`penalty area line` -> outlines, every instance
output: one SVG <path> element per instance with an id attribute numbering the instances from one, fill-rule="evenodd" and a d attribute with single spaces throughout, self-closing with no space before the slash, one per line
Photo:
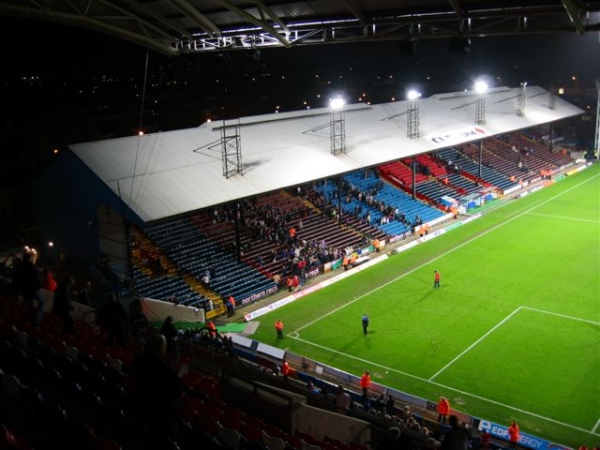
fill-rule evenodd
<path id="1" fill-rule="evenodd" d="M 432 381 L 439 375 L 464 355 L 477 345 L 484 339 L 502 325 L 514 315 L 520 311 L 523 307 L 519 307 L 511 313 L 489 330 L 482 336 L 474 342 L 448 363 L 432 376 L 430 377 L 428 381 Z"/>

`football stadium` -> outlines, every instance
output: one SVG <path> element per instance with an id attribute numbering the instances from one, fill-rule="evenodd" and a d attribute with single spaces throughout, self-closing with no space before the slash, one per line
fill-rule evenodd
<path id="1" fill-rule="evenodd" d="M 33 166 L 31 188 L 11 190 L 23 199 L 2 198 L 0 216 L 9 219 L 5 205 L 16 205 L 19 242 L 2 252 L 0 268 L 0 449 L 195 450 L 599 450 L 600 435 L 600 81 L 585 81 L 598 62 L 590 44 L 581 55 L 540 40 L 564 70 L 583 67 L 580 73 L 523 78 L 544 60 L 512 45 L 506 59 L 497 52 L 466 58 L 485 49 L 478 38 L 538 35 L 548 33 L 599 32 L 600 2 L 554 1 L 529 2 L 419 1 L 244 2 L 193 0 L 161 2 L 28 2 L 0 0 L 0 13 L 10 18 L 40 19 L 94 31 L 188 63 L 179 66 L 145 54 L 144 78 L 97 75 L 73 85 L 51 77 L 60 89 L 48 110 L 40 111 L 44 128 L 68 128 L 72 136 L 87 136 L 33 162 L 18 154 L 32 143 L 8 119 L 4 128 L 16 144 L 3 168 L 8 182 L 11 163 Z M 300 56 L 296 47 L 359 43 L 349 60 L 334 51 L 310 54 L 320 65 L 305 88 L 298 84 L 308 66 L 294 69 L 285 57 L 265 65 L 266 52 Z M 354 56 L 365 42 L 379 44 L 366 59 L 397 74 L 385 79 Z M 83 112 L 62 117 L 54 106 L 73 90 Z M 17 85 L 45 90 L 47 79 L 27 74 Z M 350 66 L 331 78 L 321 54 Z M 126 65 L 111 46 L 101 65 Z M 72 71 L 49 51 L 48 66 Z M 479 77 L 474 73 L 489 65 L 499 74 Z M 80 53 L 75 75 L 85 72 L 85 55 Z M 45 129 L 30 140 L 48 146 Z M 79 40 L 91 54 L 93 38 Z M 394 48 L 397 65 L 382 49 Z M 68 29 L 68 44 L 80 38 Z M 243 105 L 255 96 L 261 105 Z"/>
<path id="2" fill-rule="evenodd" d="M 599 166 L 568 149 L 560 137 L 545 135 L 544 120 L 564 120 L 582 111 L 539 87 L 495 88 L 484 97 L 474 92 L 444 94 L 425 99 L 372 106 L 348 105 L 343 113 L 326 110 L 252 117 L 230 123 L 207 124 L 195 129 L 72 145 L 36 182 L 42 240 L 54 245 L 40 250 L 58 273 L 88 267 L 85 276 L 101 287 L 93 303 L 72 302 L 77 340 L 60 333 L 60 316 L 52 314 L 54 293 L 46 292 L 45 314 L 41 323 L 32 328 L 23 302 L 5 308 L 12 314 L 3 319 L 8 379 L 39 356 L 30 345 L 48 346 L 70 361 L 83 359 L 126 385 L 139 349 L 139 339 L 113 341 L 103 323 L 104 310 L 114 297 L 131 316 L 137 306 L 152 328 L 163 330 L 166 322 L 174 325 L 175 364 L 205 405 L 218 398 L 221 411 L 232 404 L 276 428 L 283 436 L 328 449 L 327 439 L 343 446 L 376 447 L 390 427 L 397 426 L 413 448 L 423 447 L 428 439 L 440 441 L 452 428 L 438 421 L 437 400 L 444 397 L 474 446 L 486 432 L 497 447 L 508 447 L 508 425 L 515 421 L 520 427 L 519 445 L 526 448 L 575 447 L 598 438 L 599 310 L 598 306 Z M 209 438 L 212 445 L 226 446 L 223 420 L 207 419 L 192 403 L 180 422 Z M 106 439 L 140 443 L 139 433 L 118 433 L 96 416 L 88 420 Z M 21 250 L 7 257 L 8 279 L 15 278 L 21 260 L 32 250 Z M 344 415 L 334 410 L 337 389 L 343 389 L 352 399 Z M 237 430 L 232 448 L 258 440 Z M 369 372 L 373 384 L 361 394 L 361 374 Z M 527 110 L 519 116 L 519 96 L 527 96 Z M 418 106 L 420 122 L 411 125 L 409 115 Z M 13 354 L 17 345 L 26 346 L 28 357 Z M 273 325 L 278 319 L 285 324 L 279 339 Z M 26 295 L 9 289 L 6 302 Z M 487 102 L 485 113 L 473 127 L 483 101 Z M 369 328 L 360 328 L 363 315 L 369 316 Z M 342 131 L 344 140 L 331 138 Z"/>

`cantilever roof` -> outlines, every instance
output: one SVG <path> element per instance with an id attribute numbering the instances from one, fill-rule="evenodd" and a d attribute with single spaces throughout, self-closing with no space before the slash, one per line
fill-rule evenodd
<path id="1" fill-rule="evenodd" d="M 578 115 L 585 112 L 537 86 L 526 87 L 524 116 L 517 116 L 517 105 L 521 88 L 495 88 L 485 94 L 485 124 L 475 125 L 477 94 L 472 91 L 436 95 L 418 101 L 419 138 L 407 138 L 407 102 L 403 101 L 374 105 L 357 104 L 347 105 L 343 113 L 345 129 L 345 153 L 333 154 L 330 134 L 331 112 L 328 108 L 248 117 L 232 121 L 206 123 L 196 128 L 71 145 L 71 150 L 144 221 L 148 222 L 271 191 L 459 144 L 559 120 Z M 242 171 L 225 177 L 221 141 L 225 126 L 225 139 L 230 146 L 238 139 Z M 230 158 L 235 147 L 227 151 Z"/>

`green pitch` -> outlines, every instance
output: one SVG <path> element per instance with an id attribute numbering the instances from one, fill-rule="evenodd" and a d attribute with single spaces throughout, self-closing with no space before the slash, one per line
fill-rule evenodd
<path id="1" fill-rule="evenodd" d="M 592 167 L 523 198 L 500 202 L 482 217 L 410 250 L 391 256 L 385 261 L 257 319 L 261 324 L 253 338 L 357 375 L 368 369 L 376 382 L 435 402 L 442 395 L 449 398 L 453 408 L 477 417 L 508 425 L 511 420 L 518 421 L 523 432 L 576 448 L 582 444 L 597 445 L 600 438 L 600 164 Z M 272 325 L 278 317 L 285 322 L 285 338 L 278 342 Z M 362 334 L 361 317 L 366 311 L 371 321 L 367 337 Z M 441 288 L 433 289 L 433 270 L 441 272 Z"/>

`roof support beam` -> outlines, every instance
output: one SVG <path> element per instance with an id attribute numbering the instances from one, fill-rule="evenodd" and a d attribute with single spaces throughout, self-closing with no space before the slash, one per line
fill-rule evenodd
<path id="1" fill-rule="evenodd" d="M 461 6 L 458 0 L 448 0 L 453 9 L 459 19 L 463 17 L 463 11 Z"/>
<path id="2" fill-rule="evenodd" d="M 261 18 L 265 21 L 266 19 L 264 13 L 266 12 L 268 17 L 280 26 L 285 33 L 289 35 L 291 32 L 290 30 L 283 20 L 276 16 L 268 6 L 264 4 L 263 0 L 255 0 L 261 14 Z"/>
<path id="3" fill-rule="evenodd" d="M 169 0 L 178 7 L 185 13 L 193 20 L 198 24 L 198 26 L 211 35 L 220 35 L 220 29 L 211 21 L 202 14 L 185 0 Z"/>
<path id="4" fill-rule="evenodd" d="M 356 3 L 355 0 L 343 0 L 343 2 L 348 8 L 356 17 L 363 26 L 367 25 L 368 21 Z"/>
<path id="5" fill-rule="evenodd" d="M 283 36 L 273 27 L 267 23 L 258 19 L 239 8 L 231 3 L 227 0 L 217 0 L 217 2 L 223 5 L 228 9 L 233 12 L 237 14 L 242 18 L 255 25 L 261 28 L 265 31 L 269 33 L 277 40 L 288 49 L 291 45 L 287 38 Z"/>
<path id="6" fill-rule="evenodd" d="M 585 32 L 585 25 L 582 20 L 581 17 L 583 11 L 579 6 L 575 5 L 572 0 L 562 0 L 562 3 L 567 13 L 577 32 L 582 36 Z"/>

